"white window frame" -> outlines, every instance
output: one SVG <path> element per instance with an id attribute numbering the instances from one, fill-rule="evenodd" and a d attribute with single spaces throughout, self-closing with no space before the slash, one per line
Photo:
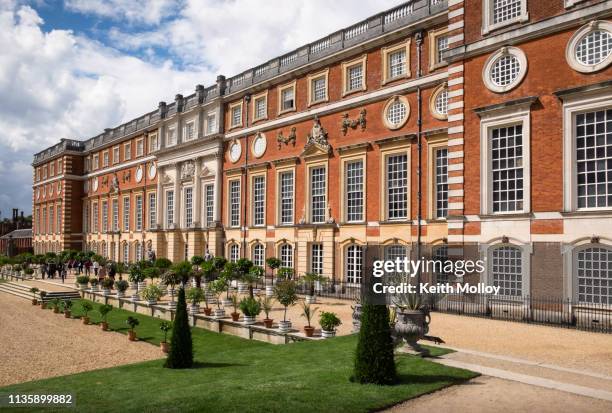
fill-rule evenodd
<path id="1" fill-rule="evenodd" d="M 148 146 L 148 153 L 151 153 L 157 150 L 159 144 L 158 135 L 155 131 L 155 133 L 151 133 L 148 138 L 149 145 Z"/>
<path id="2" fill-rule="evenodd" d="M 228 216 L 228 226 L 234 228 L 241 227 L 241 210 L 242 198 L 242 183 L 240 178 L 235 178 L 233 179 L 228 179 L 227 187 L 228 201 Z M 237 182 L 238 186 L 238 195 L 237 202 L 235 205 L 232 196 L 232 183 Z M 232 214 L 232 210 L 233 206 L 236 206 L 237 212 L 234 217 Z M 238 223 L 234 223 L 235 220 Z"/>
<path id="3" fill-rule="evenodd" d="M 434 118 L 441 120 L 448 120 L 448 106 L 449 102 L 448 91 L 447 83 L 443 83 L 434 89 L 431 94 L 430 99 L 429 106 L 430 112 Z M 447 92 L 447 112 L 445 113 L 438 111 L 437 106 L 437 99 L 443 92 Z"/>
<path id="4" fill-rule="evenodd" d="M 612 107 L 612 93 L 607 91 L 591 94 L 580 94 L 565 98 L 563 102 L 563 165 L 564 211 L 605 211 L 612 210 L 612 207 L 586 208 L 577 208 L 577 172 L 576 149 L 574 132 L 575 130 L 575 114 L 585 112 L 608 109 Z"/>
<path id="5" fill-rule="evenodd" d="M 178 136 L 177 129 L 176 125 L 169 125 L 171 126 L 167 126 L 166 133 L 166 137 L 165 142 L 167 147 L 169 147 L 177 145 L 178 141 Z"/>
<path id="6" fill-rule="evenodd" d="M 215 202 L 214 183 L 204 183 L 203 186 L 203 197 L 204 195 L 203 203 L 204 207 L 203 209 L 204 217 L 203 221 L 206 227 L 207 227 L 213 224 L 215 220 L 214 213 L 215 206 Z M 210 187 L 210 192 L 208 191 Z"/>
<path id="7" fill-rule="evenodd" d="M 119 202 L 118 198 L 113 198 L 111 202 L 112 208 L 112 231 L 114 232 L 118 232 L 119 230 Z"/>
<path id="8" fill-rule="evenodd" d="M 165 228 L 172 229 L 174 225 L 176 215 L 176 192 L 172 189 L 167 189 L 164 194 L 165 216 L 164 218 Z M 168 201 L 172 201 L 172 208 L 169 207 L 170 202 Z M 171 199 L 170 198 L 170 194 L 172 194 Z"/>
<path id="9" fill-rule="evenodd" d="M 124 196 L 122 199 L 123 206 L 122 229 L 123 232 L 129 232 L 130 230 L 130 223 L 131 205 L 131 201 L 130 196 Z M 127 205 L 126 203 L 127 200 Z"/>
<path id="10" fill-rule="evenodd" d="M 509 46 L 511 47 L 502 47 L 496 52 L 490 55 L 484 65 L 482 75 L 483 81 L 486 87 L 493 92 L 498 93 L 505 93 L 519 86 L 527 73 L 528 65 L 527 59 L 525 54 L 520 48 Z M 515 57 L 518 61 L 520 66 L 520 70 L 516 78 L 509 84 L 501 86 L 493 82 L 491 78 L 492 70 L 497 60 L 506 56 L 510 56 L 510 55 Z"/>
<path id="11" fill-rule="evenodd" d="M 410 64 L 410 48 L 411 42 L 410 38 L 400 43 L 392 46 L 390 46 L 381 48 L 383 66 L 382 75 L 382 85 L 401 79 L 405 79 L 411 77 Z M 391 71 L 390 59 L 391 55 L 403 50 L 405 53 L 405 66 L 403 74 L 391 77 L 390 69 Z"/>
<path id="12" fill-rule="evenodd" d="M 149 225 L 149 229 L 151 229 L 156 228 L 157 224 L 157 192 L 153 192 L 148 194 L 148 213 L 149 217 L 148 221 Z"/>
<path id="13" fill-rule="evenodd" d="M 365 54 L 360 57 L 347 62 L 343 62 L 341 65 L 342 71 L 342 95 L 343 97 L 350 94 L 367 90 L 367 54 Z M 357 67 L 361 67 L 361 82 L 360 86 L 350 89 L 349 90 L 350 75 L 349 73 L 351 69 Z"/>
<path id="14" fill-rule="evenodd" d="M 142 194 L 139 194 L 135 195 L 135 212 L 134 210 L 135 218 L 135 231 L 142 231 L 143 229 L 143 198 Z"/>
<path id="15" fill-rule="evenodd" d="M 405 96 L 395 95 L 388 99 L 383 109 L 382 117 L 384 125 L 391 130 L 397 130 L 403 127 L 407 122 L 410 116 L 411 109 L 408 100 Z M 397 124 L 392 123 L 388 118 L 388 111 L 391 106 L 398 101 L 401 102 L 406 108 L 406 113 L 403 119 Z"/>
<path id="16" fill-rule="evenodd" d="M 186 121 L 183 127 L 183 142 L 186 142 L 194 140 L 197 138 L 197 125 L 195 119 L 189 119 L 191 120 Z M 188 131 L 190 126 L 192 129 L 192 135 L 190 138 Z"/>
<path id="17" fill-rule="evenodd" d="M 182 195 L 183 199 L 182 201 L 183 211 L 183 224 L 184 228 L 192 228 L 194 223 L 194 188 L 191 186 L 185 186 L 182 191 Z M 188 204 L 188 195 L 189 194 L 190 201 Z"/>
<path id="18" fill-rule="evenodd" d="M 99 156 L 97 153 L 93 155 L 93 170 L 98 170 L 100 167 L 99 160 Z M 46 175 L 45 173 L 45 177 L 46 179 Z M 46 169 L 45 170 L 46 172 Z"/>
<path id="19" fill-rule="evenodd" d="M 278 87 L 278 113 L 279 115 L 284 113 L 291 112 L 296 110 L 296 81 Z M 284 108 L 283 105 L 284 101 L 283 100 L 283 93 L 288 90 L 293 90 L 293 103 L 292 107 L 288 108 Z"/>
<path id="20" fill-rule="evenodd" d="M 310 106 L 321 103 L 329 101 L 329 68 L 324 70 L 313 74 L 307 77 L 308 87 L 308 106 Z M 313 88 L 314 81 L 321 79 L 322 77 L 325 81 L 325 97 L 314 101 L 314 86 Z"/>
<path id="21" fill-rule="evenodd" d="M 347 157 L 342 158 L 340 189 L 342 189 L 342 216 L 345 223 L 364 223 L 366 215 L 367 205 L 366 182 L 367 183 L 367 172 L 366 156 L 361 154 L 360 155 Z M 361 192 L 362 196 L 361 203 L 361 219 L 349 219 L 348 187 L 348 165 L 357 162 L 361 163 L 362 180 L 361 185 Z"/>
<path id="22" fill-rule="evenodd" d="M 286 268 L 294 268 L 295 264 L 295 249 L 293 245 L 289 243 L 285 242 L 280 244 L 278 248 L 278 256 L 281 261 L 281 267 Z M 290 265 L 284 265 L 286 262 L 284 254 L 284 251 L 290 251 L 288 256 L 290 261 Z"/>
<path id="23" fill-rule="evenodd" d="M 581 73 L 594 73 L 604 69 L 612 63 L 612 53 L 606 58 L 597 64 L 589 65 L 583 63 L 578 60 L 576 56 L 576 50 L 579 43 L 583 38 L 592 32 L 597 31 L 606 31 L 612 35 L 612 23 L 600 20 L 595 20 L 583 26 L 574 33 L 568 42 L 566 49 L 566 59 L 571 68 Z"/>
<path id="24" fill-rule="evenodd" d="M 120 161 L 120 148 L 119 146 L 115 146 L 112 150 L 112 164 L 114 165 L 119 163 Z"/>
<path id="25" fill-rule="evenodd" d="M 410 220 L 411 214 L 411 149 L 409 144 L 408 146 L 402 147 L 385 149 L 381 150 L 381 155 L 382 159 L 381 166 L 381 187 L 384 191 L 381 191 L 381 215 L 384 221 L 402 222 Z M 388 159 L 392 156 L 400 156 L 404 154 L 407 158 L 407 170 L 406 185 L 407 201 L 406 216 L 397 218 L 398 217 L 390 218 L 389 209 Z"/>
<path id="26" fill-rule="evenodd" d="M 238 101 L 233 103 L 229 105 L 229 112 L 230 130 L 236 128 L 242 127 L 243 125 L 243 105 L 242 101 Z M 241 112 L 240 113 L 239 121 L 235 121 L 234 116 L 234 110 L 237 109 Z"/>
<path id="27" fill-rule="evenodd" d="M 206 135 L 211 135 L 217 132 L 217 113 L 213 111 L 207 113 L 206 118 Z"/>
<path id="28" fill-rule="evenodd" d="M 530 166 L 530 136 L 531 132 L 530 123 L 530 110 L 528 106 L 524 105 L 506 109 L 482 116 L 480 128 L 481 179 L 481 214 L 486 215 L 501 215 L 527 213 L 531 211 L 530 195 L 531 191 L 530 179 L 531 175 Z M 490 134 L 493 129 L 511 126 L 517 124 L 522 124 L 522 140 L 523 180 L 523 209 L 519 211 L 497 212 L 493 212 L 492 180 L 491 161 L 491 149 Z"/>
<path id="29" fill-rule="evenodd" d="M 253 96 L 252 99 L 252 118 L 253 122 L 264 120 L 268 119 L 268 92 L 267 90 L 263 92 Z M 263 101 L 263 114 L 259 115 L 257 111 L 257 105 L 259 101 Z"/>
<path id="30" fill-rule="evenodd" d="M 306 216 L 309 223 L 318 224 L 325 223 L 327 214 L 327 207 L 329 200 L 329 184 L 328 180 L 329 176 L 328 166 L 326 162 L 322 163 L 317 163 L 309 164 L 307 168 L 307 174 L 306 178 L 307 182 L 306 189 L 306 193 L 307 207 L 306 205 L 307 212 Z M 323 220 L 314 222 L 313 218 L 313 207 L 312 184 L 312 173 L 314 169 L 318 169 L 321 168 L 325 170 L 324 179 L 325 188 L 324 193 Z"/>
<path id="31" fill-rule="evenodd" d="M 131 142 L 128 142 L 124 144 L 124 161 L 130 160 L 132 158 L 131 153 Z"/>
<path id="32" fill-rule="evenodd" d="M 108 231 L 108 202 L 104 199 L 101 204 L 102 206 L 102 233 L 107 233 Z"/>
<path id="33" fill-rule="evenodd" d="M 343 279 L 346 284 L 350 286 L 356 286 L 360 285 L 363 280 L 365 271 L 364 266 L 365 255 L 364 252 L 364 246 L 356 243 L 352 243 L 345 246 L 344 251 L 343 258 L 343 262 L 344 266 L 343 271 L 344 278 Z M 361 251 L 361 255 L 360 259 L 361 261 L 361 265 L 359 271 L 359 280 L 353 279 L 351 282 L 349 279 L 349 269 L 348 271 L 350 257 L 349 256 L 349 251 L 352 247 L 356 247 Z"/>
<path id="34" fill-rule="evenodd" d="M 144 155 L 144 138 L 141 138 L 136 140 L 136 157 L 140 157 Z"/>
<path id="35" fill-rule="evenodd" d="M 276 208 L 277 208 L 277 225 L 282 226 L 293 225 L 295 221 L 295 181 L 295 168 L 288 168 L 284 169 L 277 169 L 277 194 L 276 199 L 278 200 Z M 291 208 L 290 212 L 291 216 L 291 220 L 283 223 L 283 207 L 282 203 L 283 199 L 282 192 L 283 194 L 282 182 L 282 178 L 283 174 L 291 174 Z"/>
<path id="36" fill-rule="evenodd" d="M 240 245 L 236 243 L 232 242 L 233 243 L 228 244 L 228 250 L 227 254 L 229 263 L 230 262 L 234 262 L 234 263 L 240 259 Z M 234 258 L 234 251 L 236 251 L 236 255 Z"/>
<path id="37" fill-rule="evenodd" d="M 521 264 L 522 268 L 521 273 L 522 292 L 520 296 L 504 296 L 500 294 L 498 297 L 504 299 L 514 300 L 519 300 L 523 297 L 530 296 L 531 286 L 530 278 L 531 280 L 530 264 L 533 247 L 531 243 L 522 243 L 514 239 L 509 239 L 505 244 L 501 238 L 496 238 L 483 245 L 483 257 L 486 258 L 487 264 L 485 267 L 485 271 L 483 274 L 483 282 L 487 285 L 493 286 L 493 277 L 492 270 L 493 262 L 492 255 L 494 250 L 504 247 L 511 247 L 518 248 L 521 253 Z"/>
<path id="38" fill-rule="evenodd" d="M 318 275 L 322 275 L 324 271 L 324 248 L 323 243 L 312 243 L 310 246 L 310 272 L 314 273 Z M 319 251 L 315 252 L 315 248 L 316 246 Z"/>
<path id="39" fill-rule="evenodd" d="M 529 19 L 527 4 L 527 0 L 521 0 L 521 13 L 516 17 L 512 19 L 497 23 L 493 23 L 493 0 L 483 0 L 483 4 L 482 11 L 483 9 L 482 24 L 482 34 L 485 35 L 495 30 L 520 22 L 527 22 Z"/>
<path id="40" fill-rule="evenodd" d="M 251 176 L 251 225 L 254 227 L 261 227 L 266 225 L 266 191 L 267 187 L 266 176 L 264 172 L 259 174 L 255 174 Z M 263 179 L 263 184 L 262 191 L 263 191 L 261 203 L 262 203 L 261 212 L 261 216 L 258 216 L 258 209 L 256 205 L 257 199 L 256 201 L 255 182 L 255 181 L 259 179 Z M 258 219 L 262 220 L 258 223 Z"/>
<path id="41" fill-rule="evenodd" d="M 265 245 L 259 242 L 257 242 L 252 245 L 251 250 L 251 256 L 253 264 L 262 268 L 265 268 Z M 256 253 L 256 249 L 260 249 L 259 248 L 261 249 L 261 257 L 260 256 L 259 258 L 259 253 Z M 261 258 L 261 261 L 259 259 Z"/>

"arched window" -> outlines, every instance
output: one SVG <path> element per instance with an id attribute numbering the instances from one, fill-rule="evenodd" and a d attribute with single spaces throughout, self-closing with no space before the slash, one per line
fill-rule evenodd
<path id="1" fill-rule="evenodd" d="M 264 247 L 262 244 L 258 243 L 253 246 L 252 251 L 252 260 L 254 265 L 264 268 Z"/>
<path id="2" fill-rule="evenodd" d="M 129 246 L 127 242 L 124 242 L 123 245 L 123 263 L 129 263 Z"/>
<path id="3" fill-rule="evenodd" d="M 289 244 L 283 244 L 280 248 L 280 253 L 281 267 L 292 268 L 293 268 L 293 249 L 291 245 Z"/>
<path id="4" fill-rule="evenodd" d="M 575 270 L 576 297 L 579 303 L 594 304 L 612 304 L 612 248 L 606 247 L 600 245 L 586 248 L 577 251 L 575 257 Z"/>
<path id="5" fill-rule="evenodd" d="M 135 252 L 134 257 L 135 255 L 135 262 L 142 261 L 143 258 L 142 251 L 141 243 L 138 241 L 136 241 L 134 245 Z"/>
<path id="6" fill-rule="evenodd" d="M 237 262 L 239 259 L 239 245 L 237 244 L 231 244 L 229 247 L 229 258 L 230 262 Z"/>
<path id="7" fill-rule="evenodd" d="M 108 251 L 106 242 L 103 241 L 102 244 L 101 250 L 101 254 L 104 258 L 108 258 Z"/>
<path id="8" fill-rule="evenodd" d="M 510 296 L 522 296 L 523 285 L 522 262 L 522 252 L 520 248 L 513 246 L 501 246 L 493 249 L 491 255 L 491 275 L 490 279 L 493 286 L 500 287 L 499 295 Z"/>
<path id="9" fill-rule="evenodd" d="M 346 250 L 346 264 L 345 266 L 346 282 L 356 284 L 361 283 L 362 278 L 363 256 L 363 250 L 361 246 L 352 244 Z"/>

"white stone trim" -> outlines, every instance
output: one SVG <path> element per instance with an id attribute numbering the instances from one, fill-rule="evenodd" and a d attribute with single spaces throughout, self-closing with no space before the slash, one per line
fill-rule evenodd
<path id="1" fill-rule="evenodd" d="M 575 147 L 574 131 L 575 129 L 574 114 L 579 112 L 592 110 L 603 109 L 612 107 L 612 90 L 609 89 L 603 92 L 579 94 L 575 96 L 564 99 L 563 106 L 563 183 L 564 193 L 563 197 L 564 205 L 564 211 L 578 211 L 576 191 L 577 185 Z M 596 210 L 608 211 L 612 208 L 581 208 L 580 210 L 598 211 Z"/>
<path id="2" fill-rule="evenodd" d="M 459 64 L 451 67 L 449 67 L 448 72 L 450 74 L 460 73 L 464 71 L 464 66 L 463 64 Z"/>
<path id="3" fill-rule="evenodd" d="M 482 76 L 485 86 L 490 90 L 496 93 L 504 93 L 513 89 L 521 83 L 527 72 L 528 62 L 525 54 L 520 48 L 509 46 L 511 47 L 502 47 L 496 52 L 490 55 L 483 68 Z M 517 59 L 520 65 L 520 70 L 515 80 L 507 85 L 503 86 L 500 86 L 494 83 L 491 79 L 491 74 L 493 67 L 497 60 L 508 55 L 512 55 Z"/>
<path id="4" fill-rule="evenodd" d="M 519 106 L 499 111 L 485 116 L 481 119 L 480 130 L 480 157 L 481 161 L 480 170 L 481 191 L 480 198 L 480 206 L 481 214 L 493 214 L 492 195 L 492 178 L 490 160 L 490 131 L 495 128 L 519 124 L 522 124 L 523 168 L 523 208 L 521 211 L 501 212 L 495 212 L 496 215 L 513 214 L 530 211 L 530 145 L 530 107 Z"/>
<path id="5" fill-rule="evenodd" d="M 463 163 L 460 163 L 456 164 L 449 164 L 448 167 L 448 171 L 460 171 L 464 170 L 464 165 Z"/>
<path id="6" fill-rule="evenodd" d="M 482 9 L 483 13 L 482 18 L 482 34 L 486 34 L 497 29 L 511 25 L 518 22 L 525 22 L 529 20 L 529 15 L 527 9 L 527 0 L 521 0 L 521 11 L 520 15 L 510 20 L 494 24 L 493 21 L 493 0 L 483 0 L 483 4 Z"/>
<path id="7" fill-rule="evenodd" d="M 464 141 L 464 139 L 462 138 L 453 138 L 455 139 L 450 139 L 448 142 L 448 146 L 456 146 L 463 145 Z"/>
<path id="8" fill-rule="evenodd" d="M 457 134 L 462 133 L 464 132 L 464 128 L 463 125 L 459 125 L 461 126 L 457 126 L 449 127 L 447 132 L 449 135 L 452 134 Z"/>
<path id="9" fill-rule="evenodd" d="M 449 151 L 448 156 L 449 159 L 463 158 L 464 156 L 464 152 L 462 151 L 453 151 L 455 152 Z"/>
<path id="10" fill-rule="evenodd" d="M 491 277 L 493 263 L 492 256 L 492 251 L 505 246 L 509 246 L 519 248 L 521 252 L 521 274 L 522 292 L 521 296 L 526 296 L 530 295 L 530 282 L 531 274 L 530 267 L 531 255 L 533 252 L 533 245 L 529 242 L 522 242 L 516 239 L 509 238 L 507 243 L 502 243 L 501 236 L 484 244 L 480 244 L 481 256 L 487 260 L 487 265 L 485 266 L 485 270 L 482 274 L 482 282 L 488 285 L 492 285 L 492 275 Z M 507 296 L 499 296 L 503 298 Z"/>
<path id="11" fill-rule="evenodd" d="M 609 66 L 612 62 L 612 53 L 599 63 L 592 65 L 586 65 L 578 61 L 576 57 L 576 49 L 579 42 L 590 33 L 599 30 L 608 32 L 612 37 L 612 23 L 601 20 L 594 20 L 583 26 L 574 33 L 567 44 L 565 53 L 566 59 L 571 68 L 582 73 L 593 73 L 601 70 Z"/>
<path id="12" fill-rule="evenodd" d="M 449 20 L 453 18 L 464 14 L 464 8 L 462 7 L 451 11 L 449 11 L 448 16 Z"/>

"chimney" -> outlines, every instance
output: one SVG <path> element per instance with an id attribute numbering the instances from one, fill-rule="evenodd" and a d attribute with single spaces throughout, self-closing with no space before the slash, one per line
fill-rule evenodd
<path id="1" fill-rule="evenodd" d="M 183 100 L 183 95 L 181 94 L 177 94 L 175 97 L 176 111 L 178 112 L 182 112 Z"/>
<path id="2" fill-rule="evenodd" d="M 226 86 L 226 77 L 223 75 L 218 75 L 216 80 L 218 92 L 219 96 L 224 95 Z"/>
<path id="3" fill-rule="evenodd" d="M 204 86 L 200 84 L 198 84 L 195 89 L 197 98 L 198 99 L 198 103 L 203 103 L 205 97 L 204 90 Z"/>
<path id="4" fill-rule="evenodd" d="M 159 117 L 161 118 L 165 117 L 166 109 L 166 102 L 162 101 L 158 103 L 158 109 Z"/>

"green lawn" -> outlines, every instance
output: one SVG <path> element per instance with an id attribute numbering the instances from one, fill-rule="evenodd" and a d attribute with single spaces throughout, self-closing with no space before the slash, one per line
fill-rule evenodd
<path id="1" fill-rule="evenodd" d="M 394 386 L 359 385 L 349 382 L 357 336 L 348 336 L 317 342 L 303 342 L 277 346 L 216 333 L 197 328 L 193 332 L 196 368 L 188 370 L 171 370 L 162 368 L 163 359 L 10 386 L 0 389 L 2 395 L 10 392 L 48 394 L 75 393 L 77 411 L 106 412 L 120 412 L 153 411 L 176 412 L 194 411 L 203 412 L 365 412 L 375 410 L 477 376 L 472 372 L 451 368 L 412 356 L 398 356 L 397 361 L 401 382 Z M 158 328 L 159 320 L 138 314 L 141 323 L 136 332 L 140 338 L 157 345 L 163 334 Z M 131 312 L 114 309 L 109 316 L 110 328 L 123 333 L 127 331 L 125 320 Z M 75 303 L 72 313 L 78 316 L 81 312 L 80 305 Z M 92 342 L 90 348 L 84 348 L 85 353 L 95 351 L 96 342 Z M 99 315 L 94 312 L 90 314 L 93 322 L 100 321 Z M 57 351 L 61 351 L 61 343 L 56 343 Z M 433 349 L 439 353 L 444 350 Z"/>

